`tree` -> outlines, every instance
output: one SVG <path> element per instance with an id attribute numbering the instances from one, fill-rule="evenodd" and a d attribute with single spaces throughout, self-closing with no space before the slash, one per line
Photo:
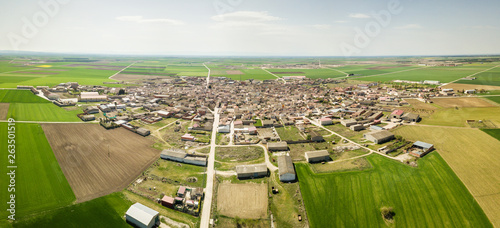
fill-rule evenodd
<path id="1" fill-rule="evenodd" d="M 385 207 L 385 206 L 381 208 L 381 213 L 384 219 L 389 220 L 393 220 L 393 219 L 395 215 L 395 214 L 392 207 Z"/>
<path id="2" fill-rule="evenodd" d="M 120 89 L 118 93 L 118 95 L 124 95 L 125 94 L 125 90 L 124 89 Z"/>

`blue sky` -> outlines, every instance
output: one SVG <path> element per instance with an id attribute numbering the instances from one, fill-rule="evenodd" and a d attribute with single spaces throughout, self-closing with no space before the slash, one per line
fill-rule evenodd
<path id="1" fill-rule="evenodd" d="M 30 1 L 26 0 L 0 1 L 0 50 L 19 50 L 53 52 L 121 54 L 202 55 L 206 55 L 337 56 L 351 55 L 362 56 L 385 55 L 447 55 L 470 54 L 500 54 L 500 1 L 486 0 L 475 1 L 451 0 L 430 1 L 426 0 L 392 0 L 310 1 L 286 0 L 265 1 L 259 0 L 186 0 L 181 1 L 147 0 L 143 1 L 49 0 Z M 378 21 L 376 14 L 390 15 Z"/>

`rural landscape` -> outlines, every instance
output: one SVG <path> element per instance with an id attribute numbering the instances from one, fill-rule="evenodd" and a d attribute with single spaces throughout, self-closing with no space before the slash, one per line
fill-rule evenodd
<path id="1" fill-rule="evenodd" d="M 0 228 L 295 228 L 365 227 L 466 228 L 500 228 L 500 128 L 500 26 L 500 1 L 412 1 L 396 0 L 374 1 L 283 1 L 194 0 L 190 1 L 117 1 L 19 0 L 0 2 L 0 93 Z"/>

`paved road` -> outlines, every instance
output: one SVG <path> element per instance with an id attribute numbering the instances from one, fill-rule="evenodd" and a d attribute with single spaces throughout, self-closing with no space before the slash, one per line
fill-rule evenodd
<path id="1" fill-rule="evenodd" d="M 109 79 L 113 79 L 113 77 L 117 75 L 131 66 L 137 62 L 134 62 L 132 63 L 119 71 L 111 76 L 110 75 Z"/>
<path id="2" fill-rule="evenodd" d="M 218 108 L 215 108 L 214 112 L 214 120 L 211 140 L 210 151 L 208 159 L 207 172 L 207 181 L 205 191 L 205 197 L 202 210 L 201 217 L 201 221 L 200 228 L 208 228 L 209 226 L 210 216 L 212 203 L 213 193 L 213 185 L 215 172 L 214 168 L 215 156 L 216 141 L 217 129 L 220 117 Z"/>
<path id="3" fill-rule="evenodd" d="M 206 67 L 208 71 L 207 78 L 206 89 L 208 89 L 209 85 L 210 75 L 211 71 L 209 67 L 205 65 L 205 63 L 203 63 L 203 67 L 204 65 Z"/>
<path id="4" fill-rule="evenodd" d="M 355 142 L 325 127 L 315 121 L 314 121 L 307 118 L 304 119 L 308 119 L 312 124 L 317 126 L 338 136 L 344 140 L 356 145 L 369 151 L 372 153 L 376 153 L 380 155 L 388 158 L 391 159 L 403 162 L 401 159 L 387 155 L 378 151 L 363 146 L 358 143 Z"/>

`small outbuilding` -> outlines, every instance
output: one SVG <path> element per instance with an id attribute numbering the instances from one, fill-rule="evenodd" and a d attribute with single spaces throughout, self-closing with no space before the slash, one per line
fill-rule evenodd
<path id="1" fill-rule="evenodd" d="M 416 141 L 412 146 L 409 151 L 409 154 L 414 156 L 417 157 L 422 157 L 434 149 L 434 145 L 432 144 L 427 143 L 419 141 Z"/>
<path id="2" fill-rule="evenodd" d="M 174 198 L 169 196 L 164 196 L 161 200 L 161 204 L 166 207 L 173 208 L 174 206 Z"/>
<path id="3" fill-rule="evenodd" d="M 395 110 L 391 113 L 390 117 L 391 115 L 391 118 L 400 119 L 404 113 L 404 111 L 402 110 Z"/>
<path id="4" fill-rule="evenodd" d="M 332 125 L 333 123 L 332 119 L 328 118 L 324 117 L 326 118 L 322 118 L 320 119 L 321 125 L 325 126 L 328 125 Z"/>
<path id="5" fill-rule="evenodd" d="M 407 113 L 402 116 L 402 118 L 403 120 L 413 122 L 418 122 L 420 118 L 421 117 L 417 114 L 411 113 Z"/>
<path id="6" fill-rule="evenodd" d="M 295 180 L 296 179 L 296 175 L 292 159 L 289 155 L 285 155 L 278 157 L 278 159 L 279 177 L 281 182 L 290 182 Z"/>
<path id="7" fill-rule="evenodd" d="M 269 152 L 270 151 L 284 151 L 288 150 L 288 146 L 287 142 L 275 142 L 273 143 L 269 143 L 267 144 Z"/>
<path id="8" fill-rule="evenodd" d="M 326 150 L 317 150 L 319 151 L 315 151 L 305 152 L 305 156 L 306 160 L 310 163 L 315 163 L 319 162 L 328 161 L 330 160 L 329 152 Z"/>
<path id="9" fill-rule="evenodd" d="M 323 136 L 318 133 L 314 131 L 311 131 L 310 133 L 311 137 L 311 141 L 316 142 L 323 142 L 324 140 Z"/>
<path id="10" fill-rule="evenodd" d="M 255 178 L 267 176 L 268 171 L 267 169 L 267 165 L 264 163 L 260 164 L 244 165 L 240 165 L 236 166 L 236 170 L 237 176 L 240 179 Z"/>
<path id="11" fill-rule="evenodd" d="M 126 219 L 127 222 L 132 225 L 136 227 L 143 228 L 151 228 L 157 225 L 159 225 L 160 222 L 159 217 L 159 212 L 156 211 L 148 207 L 147 207 L 140 203 L 135 203 L 128 209 L 125 215 Z"/>
<path id="12" fill-rule="evenodd" d="M 343 119 L 345 120 L 341 120 L 341 124 L 346 127 L 350 127 L 350 126 L 358 124 L 356 123 L 358 122 L 354 119 Z"/>

